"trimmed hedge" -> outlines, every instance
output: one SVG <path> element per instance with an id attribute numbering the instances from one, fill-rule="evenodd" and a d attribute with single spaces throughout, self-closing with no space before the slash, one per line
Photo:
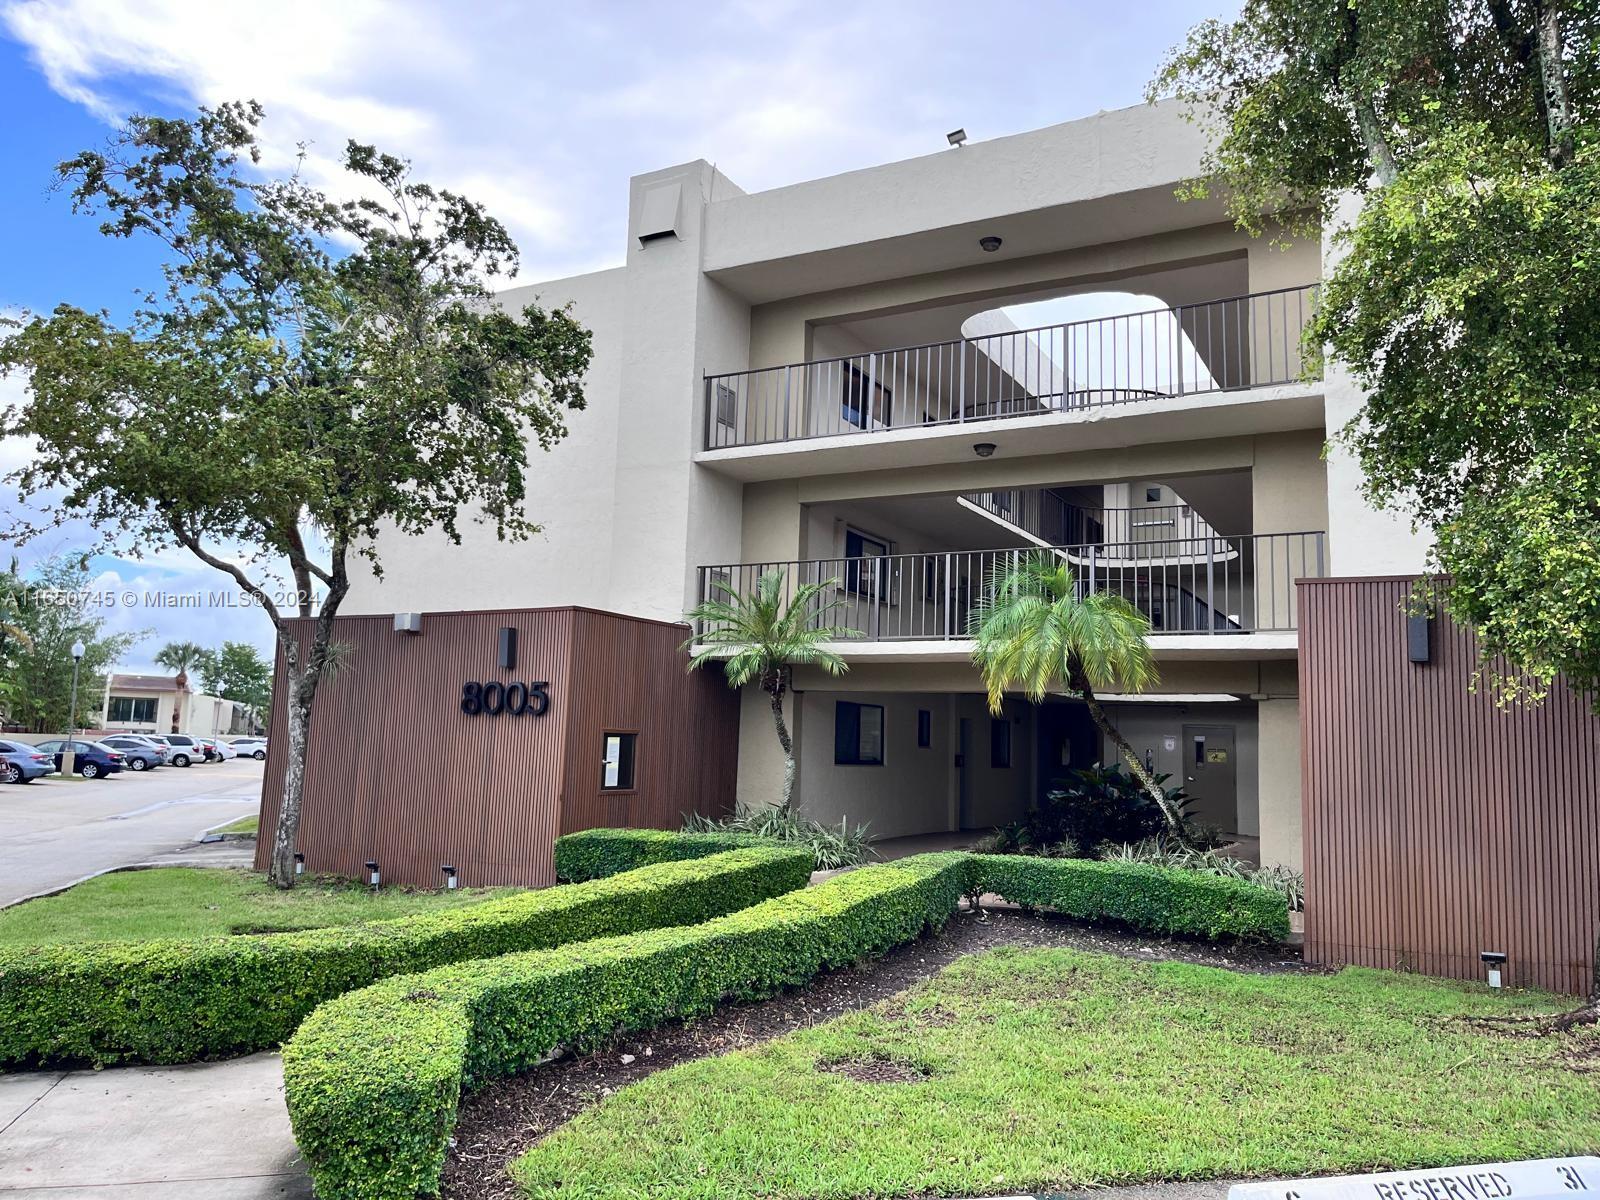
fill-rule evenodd
<path id="1" fill-rule="evenodd" d="M 808 981 L 820 971 L 882 952 L 948 920 L 964 894 L 990 891 L 1012 901 L 1167 934 L 1279 939 L 1288 932 L 1287 908 L 1279 894 L 1249 883 L 1142 865 L 956 853 L 922 855 L 859 870 L 699 925 L 665 928 L 399 977 L 341 997 L 316 1010 L 284 1049 L 286 1097 L 298 1144 L 324 1200 L 398 1200 L 436 1191 L 460 1095 L 483 1080 L 527 1070 L 561 1048 L 586 1048 L 617 1034 L 711 1011 L 723 998 L 753 999 Z"/>
<path id="2" fill-rule="evenodd" d="M 169 1064 L 252 1052 L 281 1044 L 320 1003 L 389 976 L 578 941 L 706 920 L 803 887 L 812 869 L 809 852 L 768 846 L 650 867 L 602 880 L 553 888 L 387 921 L 287 933 L 201 939 L 22 947 L 0 950 L 0 1065 L 49 1062 L 109 1063 L 124 1060 Z"/>
<path id="3" fill-rule="evenodd" d="M 691 859 L 734 850 L 780 844 L 770 839 L 739 833 L 688 833 L 654 829 L 598 828 L 560 836 L 554 844 L 554 861 L 557 877 L 565 881 L 578 882 L 602 878 L 656 863 Z"/>
<path id="4" fill-rule="evenodd" d="M 284 1050 L 286 1099 L 298 1144 L 323 1200 L 401 1200 L 436 1191 L 461 1091 L 483 1080 L 528 1069 L 563 1047 L 588 1047 L 622 1031 L 647 1029 L 669 1019 L 708 1013 L 724 998 L 754 999 L 809 980 L 818 972 L 882 952 L 948 920 L 969 883 L 971 856 L 947 852 L 862 869 L 699 925 L 666 928 L 393 978 L 326 1003 L 308 1018 Z"/>
<path id="5" fill-rule="evenodd" d="M 1283 941 L 1290 933 L 1287 902 L 1281 893 L 1253 883 L 1186 870 L 1133 863 L 1007 855 L 972 855 L 972 890 L 993 893 L 1015 904 L 1050 909 L 1078 919 L 1119 924 L 1145 932 L 1208 938 Z"/>

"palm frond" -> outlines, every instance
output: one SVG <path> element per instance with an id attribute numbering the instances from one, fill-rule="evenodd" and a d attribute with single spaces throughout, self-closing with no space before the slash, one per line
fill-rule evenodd
<path id="1" fill-rule="evenodd" d="M 786 572 L 780 568 L 762 573 L 749 593 L 740 593 L 727 580 L 713 579 L 711 588 L 723 598 L 705 600 L 685 615 L 698 631 L 682 645 L 690 654 L 690 670 L 721 661 L 730 686 L 739 687 L 753 680 L 767 678 L 792 665 L 813 665 L 833 675 L 843 674 L 848 664 L 827 644 L 865 636 L 860 631 L 831 623 L 830 618 L 844 606 L 838 595 L 839 579 L 790 586 Z"/>

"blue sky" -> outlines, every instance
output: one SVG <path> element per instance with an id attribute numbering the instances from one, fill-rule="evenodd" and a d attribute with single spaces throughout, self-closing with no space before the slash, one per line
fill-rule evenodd
<path id="1" fill-rule="evenodd" d="M 266 169 L 284 169 L 305 142 L 311 178 L 337 191 L 333 157 L 349 136 L 413 158 L 420 176 L 483 200 L 519 240 L 525 283 L 615 265 L 623 259 L 626 182 L 631 175 L 704 156 L 751 192 L 941 149 L 945 131 L 963 125 L 974 142 L 1135 103 L 1163 55 L 1197 20 L 1234 13 L 1237 1 L 1147 2 L 1126 10 L 1077 1 L 866 0 L 845 4 L 710 0 L 621 3 L 418 3 L 413 0 L 228 0 L 0 0 L 0 110 L 12 115 L 0 140 L 0 311 L 43 310 L 63 301 L 127 316 L 138 289 L 156 280 L 153 246 L 106 239 L 50 185 L 53 164 L 102 141 L 128 111 L 189 112 L 197 104 L 252 97 L 268 106 Z M 251 640 L 270 651 L 270 628 L 259 614 L 224 608 L 170 610 L 118 604 L 106 612 L 114 628 L 153 630 L 125 665 L 136 670 L 167 640 Z M 107 589 L 190 594 L 226 589 L 226 578 L 174 549 L 137 561 L 103 556 L 93 564 Z M 70 528 L 0 553 L 24 563 L 86 543 L 93 531 Z M 21 463 L 27 447 L 0 441 L 0 475 Z M 15 506 L 15 494 L 0 484 L 0 510 Z M 0 406 L 21 385 L 0 381 Z"/>

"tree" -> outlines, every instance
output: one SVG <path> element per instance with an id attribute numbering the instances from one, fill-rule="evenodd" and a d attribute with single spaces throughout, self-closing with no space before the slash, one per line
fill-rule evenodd
<path id="1" fill-rule="evenodd" d="M 133 116 L 105 150 L 85 152 L 58 167 L 78 209 L 98 214 L 106 237 L 153 237 L 165 250 L 164 280 L 127 325 L 67 305 L 24 321 L 0 347 L 0 369 L 25 374 L 28 393 L 5 412 L 0 431 L 34 438 L 38 454 L 14 476 L 23 495 L 61 493 L 53 517 L 86 519 L 135 553 L 176 544 L 225 574 L 271 619 L 285 666 L 286 770 L 269 872 L 278 887 L 291 887 L 313 701 L 338 647 L 332 635 L 356 554 L 381 574 L 376 537 L 440 530 L 455 541 L 463 511 L 507 540 L 525 538 L 540 528 L 526 515 L 530 440 L 547 450 L 566 434 L 565 412 L 583 408 L 581 381 L 591 356 L 590 335 L 565 310 L 505 312 L 493 304 L 487 280 L 516 270 L 516 249 L 505 229 L 468 198 L 414 180 L 408 162 L 351 141 L 342 160 L 360 199 L 336 202 L 295 176 L 263 180 L 257 176 L 259 105 L 239 103 L 201 110 L 194 119 Z M 38 532 L 20 522 L 12 537 Z"/>
<path id="2" fill-rule="evenodd" d="M 1019 688 L 1037 705 L 1055 688 L 1064 687 L 1082 699 L 1094 724 L 1116 747 L 1165 820 L 1171 834 L 1187 841 L 1183 817 L 1097 701 L 1096 690 L 1143 691 L 1156 681 L 1158 672 L 1147 642 L 1150 621 L 1122 596 L 1083 589 L 1067 564 L 1054 554 L 1038 551 L 994 566 L 984 595 L 971 614 L 972 655 L 985 683 L 991 713 L 1001 714 L 1006 691 Z"/>
<path id="3" fill-rule="evenodd" d="M 817 666 L 833 677 L 843 674 L 849 667 L 826 643 L 863 636 L 858 630 L 828 625 L 828 621 L 845 603 L 838 595 L 839 579 L 796 586 L 787 598 L 785 571 L 777 569 L 762 574 L 750 594 L 739 594 L 730 584 L 715 579 L 712 590 L 720 595 L 699 604 L 686 617 L 698 631 L 682 648 L 691 652 L 690 671 L 720 661 L 729 687 L 739 689 L 754 680 L 768 694 L 777 737 L 786 758 L 780 810 L 787 816 L 794 808 L 796 765 L 793 744 L 783 713 L 784 698 L 791 686 L 793 665 Z"/>
<path id="4" fill-rule="evenodd" d="M 272 666 L 252 644 L 225 640 L 220 648 L 203 651 L 198 664 L 203 689 L 208 693 L 242 704 L 257 713 L 265 713 L 270 707 L 272 684 Z"/>
<path id="5" fill-rule="evenodd" d="M 0 721 L 8 718 L 20 695 L 15 658 L 17 653 L 30 647 L 32 642 L 23 624 L 23 607 L 27 602 L 27 587 L 18 572 L 18 561 L 13 558 L 8 569 L 0 574 Z"/>
<path id="6" fill-rule="evenodd" d="M 106 634 L 106 621 L 88 599 L 91 576 L 83 556 L 62 556 L 41 562 L 27 581 L 15 613 L 17 637 L 10 639 L 6 675 L 11 691 L 7 710 L 11 721 L 38 733 L 62 733 L 75 728 L 91 728 L 97 725 L 108 672 L 146 635 L 142 633 Z M 71 709 L 73 669 L 72 644 L 81 641 L 86 651 L 78 666 L 77 711 Z"/>
<path id="7" fill-rule="evenodd" d="M 1207 177 L 1190 190 L 1221 189 L 1241 226 L 1255 230 L 1263 212 L 1286 209 L 1304 230 L 1327 221 L 1346 192 L 1358 195 L 1359 214 L 1338 236 L 1343 256 L 1330 272 L 1308 338 L 1348 368 L 1367 395 L 1360 413 L 1335 436 L 1359 458 L 1368 496 L 1434 532 L 1431 567 L 1449 613 L 1478 633 L 1486 672 L 1504 699 L 1545 692 L 1558 674 L 1600 701 L 1600 362 L 1600 8 L 1555 0 L 1361 0 L 1248 0 L 1237 22 L 1198 25 L 1155 78 L 1150 95 L 1183 98 L 1215 132 Z"/>
<path id="8" fill-rule="evenodd" d="M 174 672 L 178 691 L 174 697 L 171 732 L 176 734 L 182 730 L 184 721 L 183 712 L 189 688 L 189 668 L 200 666 L 206 653 L 203 648 L 192 642 L 167 643 L 154 657 L 155 663 Z"/>

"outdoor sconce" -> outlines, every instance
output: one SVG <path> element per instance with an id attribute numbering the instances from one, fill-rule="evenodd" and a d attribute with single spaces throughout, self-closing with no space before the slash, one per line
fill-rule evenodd
<path id="1" fill-rule="evenodd" d="M 296 852 L 293 856 L 294 864 L 294 875 L 303 875 L 305 870 L 305 857 L 303 853 Z"/>
<path id="2" fill-rule="evenodd" d="M 1507 960 L 1507 955 L 1502 952 L 1482 951 L 1480 955 L 1480 960 L 1486 964 L 1488 986 L 1497 989 L 1502 987 L 1502 969 Z"/>
<path id="3" fill-rule="evenodd" d="M 454 890 L 458 887 L 457 870 L 454 865 L 444 864 L 440 868 L 445 877 L 445 886 L 447 890 Z"/>
<path id="4" fill-rule="evenodd" d="M 981 442 L 973 446 L 974 453 L 981 458 L 986 458 L 990 457 L 995 453 L 996 447 L 995 443 L 985 442 Z"/>
<path id="5" fill-rule="evenodd" d="M 375 861 L 369 860 L 364 864 L 369 874 L 369 883 L 375 889 L 379 887 L 380 883 L 380 879 L 379 864 Z"/>
<path id="6" fill-rule="evenodd" d="M 1431 661 L 1432 613 L 1424 612 L 1407 614 L 1407 654 L 1409 662 L 1416 664 L 1424 664 Z"/>

